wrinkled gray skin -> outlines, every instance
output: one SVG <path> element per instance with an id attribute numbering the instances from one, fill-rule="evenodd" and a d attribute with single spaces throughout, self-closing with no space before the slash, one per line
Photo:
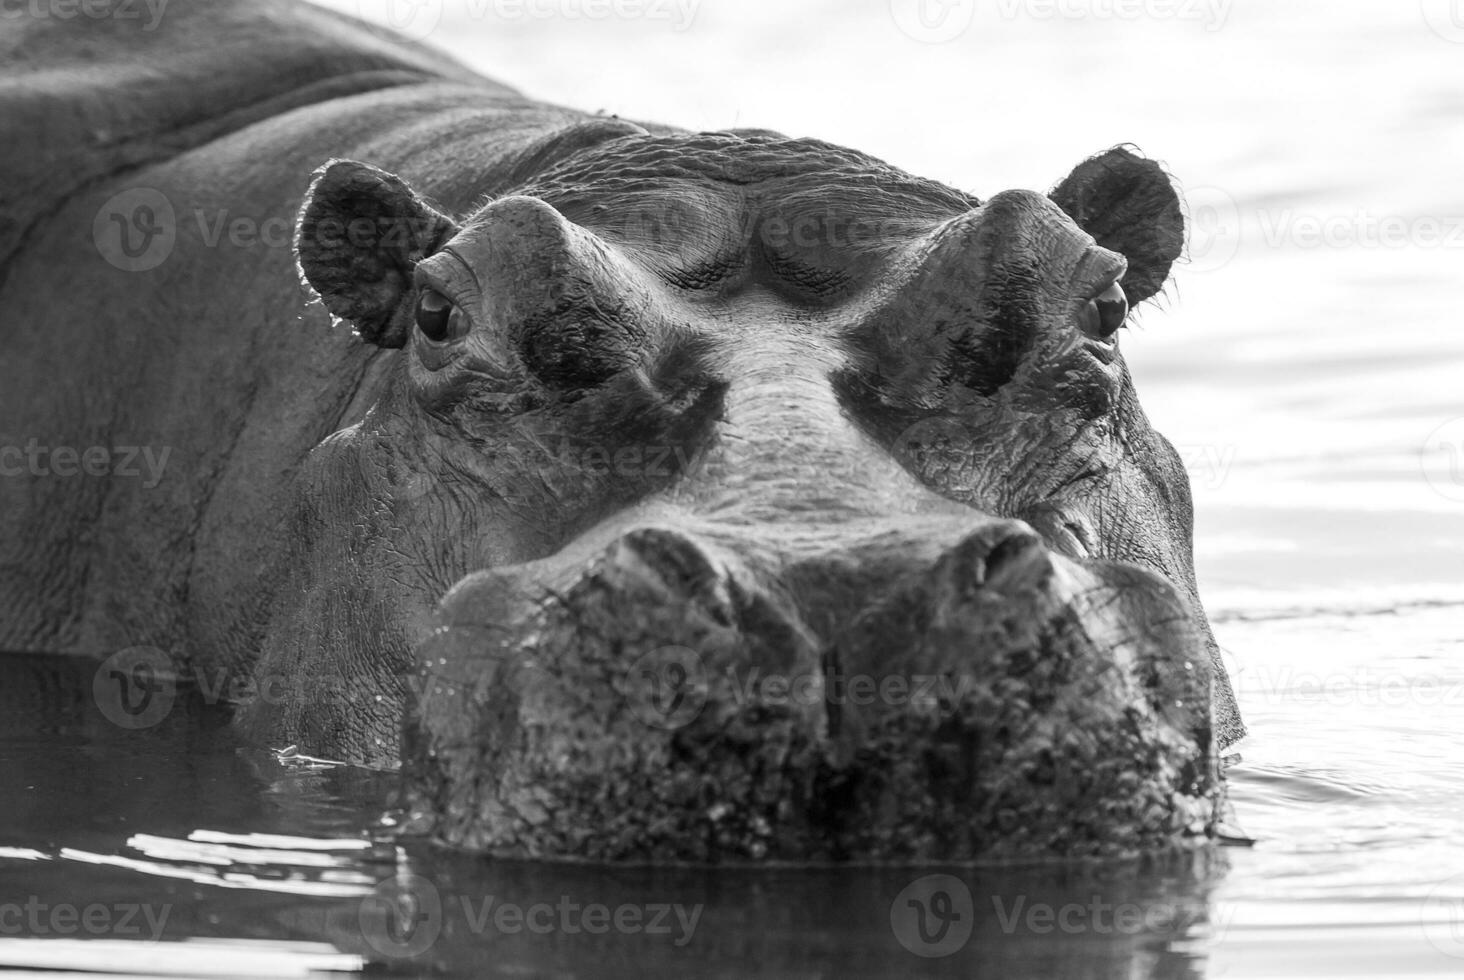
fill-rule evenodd
<path id="1" fill-rule="evenodd" d="M 47 475 L 0 478 L 0 648 L 102 654 L 141 644 L 166 649 L 184 669 L 257 679 L 236 715 L 248 735 L 369 766 L 403 765 L 420 826 L 451 844 L 498 853 L 616 859 L 947 858 L 1138 853 L 1208 840 L 1224 802 L 1215 753 L 1243 733 L 1193 582 L 1189 486 L 1179 458 L 1141 412 L 1114 330 L 1124 311 L 1158 292 L 1182 246 L 1182 206 L 1162 169 L 1122 147 L 1083 163 L 1049 195 L 1011 190 L 982 201 L 831 144 L 764 133 L 691 134 L 537 104 L 423 49 L 299 3 L 172 3 L 156 32 L 124 18 L 25 21 L 5 38 L 5 128 L 32 136 L 0 148 L 3 445 L 168 447 L 163 481 Z M 126 273 L 105 262 L 92 237 L 106 201 L 138 187 L 162 192 L 176 211 L 177 245 L 157 269 Z M 294 248 L 206 235 L 223 215 L 294 223 Z"/>

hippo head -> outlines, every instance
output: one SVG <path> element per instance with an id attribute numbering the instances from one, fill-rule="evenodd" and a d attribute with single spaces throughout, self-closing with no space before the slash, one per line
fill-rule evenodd
<path id="1" fill-rule="evenodd" d="M 1008 190 L 983 202 L 835 145 L 763 134 L 637 135 L 584 146 L 465 215 L 445 216 L 396 177 L 358 162 L 334 162 L 317 173 L 299 224 L 299 266 L 328 309 L 389 355 L 378 395 L 360 423 L 331 436 L 312 454 L 299 481 L 294 554 L 266 645 L 263 670 L 348 677 L 334 692 L 246 710 L 247 723 L 321 754 L 405 768 L 418 823 L 453 845 L 500 854 L 615 859 L 933 859 L 1134 853 L 1208 838 L 1223 796 L 1216 751 L 1242 732 L 1193 582 L 1189 483 L 1175 449 L 1146 422 L 1124 363 L 1119 336 L 1132 307 L 1158 293 L 1183 245 L 1183 207 L 1161 167 L 1122 147 L 1085 161 L 1049 194 Z"/>

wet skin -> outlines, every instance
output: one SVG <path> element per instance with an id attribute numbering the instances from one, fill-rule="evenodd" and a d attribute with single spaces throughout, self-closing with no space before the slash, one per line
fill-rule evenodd
<path id="1" fill-rule="evenodd" d="M 1128 310 L 1159 292 L 1183 244 L 1183 208 L 1164 170 L 1126 147 L 1087 160 L 1049 194 L 1015 190 L 980 200 L 831 144 L 764 133 L 688 134 L 537 105 L 489 83 L 433 78 L 406 45 L 389 49 L 417 77 L 256 120 L 66 202 L 5 274 L 4 293 L 26 316 L 18 345 L 35 366 L 53 360 L 58 334 L 101 347 L 96 363 L 68 364 L 83 432 L 105 423 L 175 447 L 185 475 L 153 496 L 53 483 L 14 490 L 14 522 L 60 504 L 34 541 L 87 533 L 101 599 L 70 606 L 40 591 L 87 558 L 40 547 L 11 549 L 3 582 L 13 645 L 97 653 L 141 642 L 255 679 L 236 720 L 254 738 L 364 765 L 403 766 L 419 827 L 456 846 L 502 854 L 620 859 L 939 859 L 1130 854 L 1206 843 L 1224 807 L 1216 751 L 1243 733 L 1193 582 L 1188 481 L 1176 453 L 1143 417 L 1120 348 Z M 111 195 L 142 182 L 186 206 L 298 214 L 294 251 L 210 246 L 185 234 L 162 269 L 132 276 L 104 267 L 73 233 Z M 360 53 L 367 43 L 323 14 L 222 7 L 181 21 L 249 46 L 276 24 Z M 168 369 L 114 370 L 119 355 L 167 349 Z M 85 295 L 57 288 L 58 257 L 91 277 Z M 67 393 L 36 393 L 31 418 L 56 417 Z"/>

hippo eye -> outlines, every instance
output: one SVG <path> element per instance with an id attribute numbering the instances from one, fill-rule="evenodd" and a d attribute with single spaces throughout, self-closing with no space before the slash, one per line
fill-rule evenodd
<path id="1" fill-rule="evenodd" d="M 1087 303 L 1080 315 L 1080 323 L 1085 334 L 1096 339 L 1109 340 L 1125 322 L 1128 311 L 1127 297 L 1119 283 L 1115 282 L 1105 290 Z"/>
<path id="2" fill-rule="evenodd" d="M 415 315 L 417 325 L 425 337 L 434 342 L 441 343 L 447 340 L 454 332 L 454 318 L 459 314 L 453 303 L 444 295 L 430 288 L 424 288 L 418 302 Z"/>

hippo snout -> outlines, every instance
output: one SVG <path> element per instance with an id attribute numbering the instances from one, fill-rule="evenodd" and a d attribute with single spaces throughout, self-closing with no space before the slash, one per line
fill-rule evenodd
<path id="1" fill-rule="evenodd" d="M 418 652 L 424 693 L 408 728 L 409 771 L 431 811 L 434 832 L 455 844 L 504 855 L 578 854 L 601 859 L 962 859 L 1048 851 L 1114 855 L 1205 832 L 1215 792 L 1205 648 L 1183 599 L 1161 578 L 1129 567 L 1061 556 L 1024 522 L 974 516 L 963 519 L 906 517 L 839 527 L 786 527 L 768 534 L 691 518 L 618 530 L 593 553 L 476 573 L 456 585 L 442 605 L 439 628 Z"/>

